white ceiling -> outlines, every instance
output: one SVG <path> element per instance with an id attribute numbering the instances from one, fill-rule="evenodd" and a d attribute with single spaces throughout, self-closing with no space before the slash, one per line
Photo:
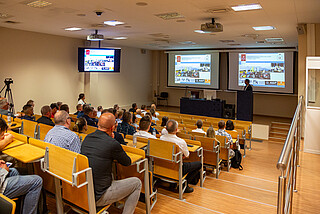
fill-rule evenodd
<path id="1" fill-rule="evenodd" d="M 34 8 L 27 6 L 23 0 L 0 0 L 0 12 L 13 17 L 0 18 L 0 26 L 4 27 L 84 39 L 96 29 L 106 37 L 127 36 L 128 40 L 114 41 L 105 40 L 103 44 L 108 44 L 153 49 L 187 49 L 210 48 L 232 48 L 255 47 L 296 47 L 298 35 L 296 29 L 297 23 L 320 23 L 320 0 L 234 0 L 113 0 L 47 0 L 53 4 L 44 8 Z M 230 11 L 226 13 L 211 13 L 207 11 L 213 9 L 230 8 L 232 5 L 260 3 L 263 9 L 259 10 L 238 12 Z M 195 33 L 194 30 L 200 29 L 201 23 L 210 22 L 212 18 L 223 25 L 225 31 L 212 35 Z M 154 15 L 169 12 L 178 12 L 185 17 L 178 19 L 186 22 L 177 22 L 177 19 L 173 20 L 164 20 Z M 108 20 L 117 20 L 125 22 L 125 25 L 113 27 L 92 27 L 96 24 L 100 24 Z M 270 37 L 280 37 L 284 39 L 284 44 L 257 44 L 256 41 L 260 41 Z M 256 31 L 251 28 L 255 26 L 264 26 L 269 25 L 276 27 L 276 30 L 268 31 Z M 68 32 L 63 29 L 67 27 L 80 27 L 85 30 L 74 32 Z M 244 34 L 259 34 L 258 38 L 243 37 Z M 105 11 L 99 18 L 95 13 L 96 10 Z M 186 45 L 179 42 L 193 41 L 195 45 Z M 137 6 L 136 2 L 146 2 L 148 6 Z M 230 43 L 223 43 L 218 40 L 235 40 Z M 20 22 L 16 24 L 6 23 L 6 21 Z M 81 17 L 77 14 L 86 14 Z M 235 46 L 231 44 L 240 44 Z"/>

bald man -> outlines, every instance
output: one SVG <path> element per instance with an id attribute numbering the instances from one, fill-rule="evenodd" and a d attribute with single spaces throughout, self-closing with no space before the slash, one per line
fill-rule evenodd
<path id="1" fill-rule="evenodd" d="M 92 168 L 93 174 L 95 197 L 97 206 L 103 206 L 124 199 L 126 200 L 123 212 L 125 214 L 133 214 L 139 198 L 142 185 L 140 179 L 133 177 L 121 180 L 112 180 L 112 164 L 114 160 L 125 166 L 131 165 L 131 160 L 118 142 L 113 137 L 113 132 L 115 124 L 115 118 L 113 114 L 109 113 L 105 113 L 100 116 L 98 124 L 98 128 L 95 132 L 88 135 L 84 140 L 81 147 L 81 154 L 82 154 L 88 157 L 90 167 Z"/>

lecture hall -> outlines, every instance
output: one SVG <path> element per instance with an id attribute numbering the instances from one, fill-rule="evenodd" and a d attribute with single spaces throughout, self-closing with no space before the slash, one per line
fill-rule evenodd
<path id="1" fill-rule="evenodd" d="M 151 214 L 272 213 L 319 213 L 320 187 L 320 135 L 318 122 L 320 118 L 320 0 L 214 0 L 168 0 L 156 1 L 144 0 L 96 1 L 30 0 L 0 0 L 0 214 L 69 213 Z"/>

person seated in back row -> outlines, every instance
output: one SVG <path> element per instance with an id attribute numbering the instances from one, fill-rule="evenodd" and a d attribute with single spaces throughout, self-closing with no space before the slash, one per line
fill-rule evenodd
<path id="1" fill-rule="evenodd" d="M 136 132 L 136 131 L 134 127 L 130 125 L 132 121 L 132 116 L 130 112 L 126 112 L 123 114 L 123 118 L 122 123 L 118 124 L 117 131 L 118 132 L 122 133 L 124 134 L 124 138 L 127 134 L 132 135 Z"/>
<path id="2" fill-rule="evenodd" d="M 83 119 L 84 118 L 85 118 L 87 122 L 88 125 L 90 126 L 97 127 L 97 125 L 95 121 L 95 120 L 92 119 L 94 113 L 94 109 L 93 108 L 89 106 L 85 106 L 84 111 Z"/>
<path id="3" fill-rule="evenodd" d="M 56 104 L 58 103 L 52 103 L 50 106 L 50 107 L 52 111 L 51 118 L 54 118 L 55 113 L 58 112 L 59 108 L 60 107 Z"/>
<path id="4" fill-rule="evenodd" d="M 185 140 L 176 136 L 176 135 L 178 128 L 178 124 L 174 119 L 173 121 L 172 119 L 167 122 L 166 127 L 168 134 L 166 135 L 162 135 L 159 140 L 162 140 L 167 141 L 175 143 L 186 158 L 190 157 L 189 156 L 189 152 L 187 144 Z M 185 190 L 185 193 L 189 193 L 193 192 L 193 188 L 188 186 L 188 184 L 192 184 L 196 185 L 198 183 L 199 179 L 196 177 L 200 178 L 200 170 L 202 166 L 200 161 L 195 161 L 197 162 L 184 162 L 183 165 L 183 176 L 187 174 L 186 178 L 187 182 L 187 186 Z"/>
<path id="5" fill-rule="evenodd" d="M 14 168 L 8 168 L 6 162 L 0 159 L 0 193 L 7 197 L 11 199 L 24 195 L 24 199 L 22 211 L 22 214 L 37 214 L 37 207 L 39 199 L 42 186 L 42 178 L 37 175 L 27 175 L 21 176 L 18 171 Z M 6 132 L 8 127 L 4 119 L 0 118 L 0 151 L 7 145 L 13 141 L 13 136 Z M 0 214 L 1 213 L 1 207 L 0 209 Z"/>
<path id="6" fill-rule="evenodd" d="M 81 111 L 82 113 L 83 108 L 82 110 L 82 104 L 77 104 L 76 109 L 77 110 L 74 114 L 74 115 L 78 115 Z"/>
<path id="7" fill-rule="evenodd" d="M 218 127 L 219 129 L 217 130 L 215 134 L 221 136 L 225 136 L 227 137 L 227 141 L 230 143 L 230 147 L 233 144 L 232 137 L 230 134 L 225 131 L 225 126 L 226 128 L 225 121 L 221 120 L 220 122 L 219 120 Z M 229 155 L 231 158 L 234 157 L 235 154 L 233 150 L 230 149 L 229 151 Z"/>
<path id="8" fill-rule="evenodd" d="M 89 161 L 89 165 L 92 169 L 94 188 L 95 198 L 97 206 L 104 206 L 123 199 L 125 200 L 124 208 L 122 213 L 127 214 L 133 214 L 139 198 L 142 185 L 140 179 L 136 177 L 132 177 L 120 180 L 112 180 L 112 166 L 115 160 L 120 164 L 126 166 L 131 166 L 131 160 L 118 142 L 112 137 L 115 124 L 115 118 L 113 114 L 109 113 L 103 113 L 99 119 L 98 125 L 98 129 L 94 132 L 88 135 L 84 140 L 81 147 L 81 153 L 87 157 Z"/>
<path id="9" fill-rule="evenodd" d="M 54 117 L 55 125 L 51 130 L 49 130 L 45 137 L 44 141 L 55 145 L 68 150 L 78 153 L 80 152 L 81 143 L 79 138 L 76 133 L 72 132 L 70 129 L 71 119 L 66 111 L 62 110 L 58 112 L 57 112 Z"/>
<path id="10" fill-rule="evenodd" d="M 88 129 L 87 124 L 87 122 L 85 118 L 78 118 L 76 122 L 75 123 L 75 124 L 72 129 L 73 129 L 74 132 L 83 133 L 83 134 L 86 133 L 87 129 Z"/>
<path id="11" fill-rule="evenodd" d="M 35 117 L 32 115 L 34 115 L 33 108 L 31 105 L 24 105 L 23 108 L 22 112 L 24 115 L 20 118 L 23 119 L 33 121 L 35 121 Z"/>
<path id="12" fill-rule="evenodd" d="M 197 128 L 197 129 L 192 130 L 192 132 L 203 133 L 205 136 L 206 134 L 206 133 L 202 128 L 203 124 L 202 120 L 197 120 L 196 124 Z"/>
<path id="13" fill-rule="evenodd" d="M 153 134 L 148 133 L 149 128 L 150 130 L 151 125 L 151 121 L 149 116 L 145 116 L 141 118 L 139 125 L 139 131 L 134 134 L 133 136 L 141 137 L 146 138 L 158 139 L 155 137 L 157 136 L 151 135 Z"/>
<path id="14" fill-rule="evenodd" d="M 41 110 L 42 117 L 40 117 L 37 121 L 37 123 L 45 124 L 50 126 L 54 126 L 55 125 L 51 119 L 50 116 L 51 118 L 52 111 L 50 107 L 51 106 L 46 105 L 42 107 Z"/>

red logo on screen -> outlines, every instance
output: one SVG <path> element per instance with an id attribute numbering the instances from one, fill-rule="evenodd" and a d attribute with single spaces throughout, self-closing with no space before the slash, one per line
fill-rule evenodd
<path id="1" fill-rule="evenodd" d="M 246 61 L 246 54 L 241 54 L 241 61 Z"/>
<path id="2" fill-rule="evenodd" d="M 177 56 L 177 62 L 181 62 L 181 56 Z"/>
<path id="3" fill-rule="evenodd" d="M 90 55 L 90 50 L 86 50 L 86 55 Z"/>

